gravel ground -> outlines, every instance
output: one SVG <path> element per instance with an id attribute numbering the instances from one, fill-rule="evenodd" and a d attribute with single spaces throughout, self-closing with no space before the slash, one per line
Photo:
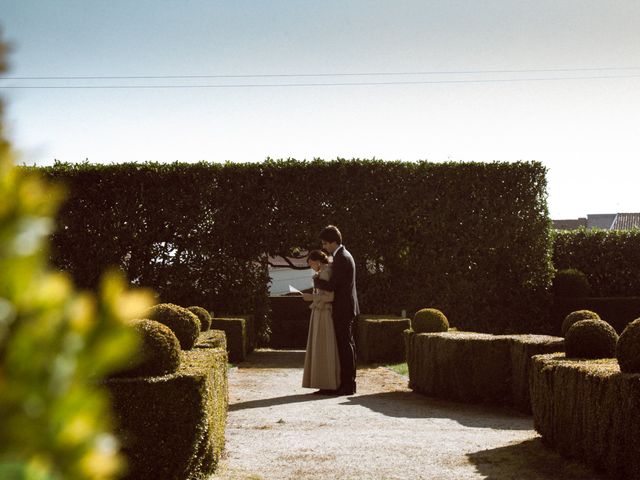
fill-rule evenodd
<path id="1" fill-rule="evenodd" d="M 531 417 L 505 409 L 440 401 L 416 394 L 407 388 L 407 378 L 383 367 L 358 369 L 358 394 L 347 397 L 328 397 L 311 394 L 312 390 L 300 388 L 304 351 L 258 350 L 248 360 L 229 372 L 230 407 L 226 433 L 226 451 L 218 470 L 210 479 L 412 479 L 456 480 L 477 479 L 506 480 L 594 480 L 602 478 L 578 464 L 567 461 L 543 446 L 533 427 Z"/>

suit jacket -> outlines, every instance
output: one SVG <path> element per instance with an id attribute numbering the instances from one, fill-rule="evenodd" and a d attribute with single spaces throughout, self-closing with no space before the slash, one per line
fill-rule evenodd
<path id="1" fill-rule="evenodd" d="M 334 253 L 332 269 L 332 274 L 330 280 L 326 282 L 319 279 L 315 282 L 315 287 L 334 292 L 333 307 L 333 314 L 334 320 L 342 321 L 346 322 L 350 321 L 360 313 L 357 296 L 356 287 L 356 280 L 355 263 L 351 255 L 343 245 Z"/>

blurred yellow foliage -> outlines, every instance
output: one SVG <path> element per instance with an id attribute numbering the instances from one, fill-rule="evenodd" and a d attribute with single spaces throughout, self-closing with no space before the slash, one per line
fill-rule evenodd
<path id="1" fill-rule="evenodd" d="M 38 177 L 15 168 L 8 142 L 4 138 L 0 116 L 0 478 L 37 480 L 114 479 L 123 468 L 116 438 L 112 435 L 108 397 L 100 386 L 100 379 L 123 366 L 137 352 L 138 340 L 127 322 L 143 313 L 154 302 L 150 292 L 129 290 L 122 275 L 114 271 L 105 273 L 98 295 L 75 291 L 67 275 L 48 270 L 46 245 L 54 224 L 53 217 L 63 196 L 62 190 L 46 184 Z M 0 73 L 5 49 L 0 40 Z"/>

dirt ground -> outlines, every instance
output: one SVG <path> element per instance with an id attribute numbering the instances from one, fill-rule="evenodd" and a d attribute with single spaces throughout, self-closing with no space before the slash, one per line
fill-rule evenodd
<path id="1" fill-rule="evenodd" d="M 475 479 L 508 480 L 596 480 L 602 477 L 576 463 L 570 462 L 544 447 L 533 428 L 531 417 L 506 409 L 439 401 L 414 393 L 407 388 L 407 378 L 384 367 L 358 369 L 358 394 L 347 397 L 329 397 L 316 395 L 300 386 L 305 352 L 260 350 L 253 353 L 248 360 L 229 372 L 230 405 L 226 433 L 226 451 L 217 473 L 209 479 L 409 479 L 458 480 Z"/>

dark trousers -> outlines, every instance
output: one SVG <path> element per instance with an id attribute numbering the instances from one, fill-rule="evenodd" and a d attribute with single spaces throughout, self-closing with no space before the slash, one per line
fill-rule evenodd
<path id="1" fill-rule="evenodd" d="M 340 388 L 351 389 L 355 391 L 356 385 L 355 381 L 356 377 L 356 362 L 355 343 L 353 335 L 353 327 L 355 318 L 347 319 L 342 319 L 333 317 L 333 321 L 336 338 L 338 352 L 340 363 L 341 381 Z"/>

